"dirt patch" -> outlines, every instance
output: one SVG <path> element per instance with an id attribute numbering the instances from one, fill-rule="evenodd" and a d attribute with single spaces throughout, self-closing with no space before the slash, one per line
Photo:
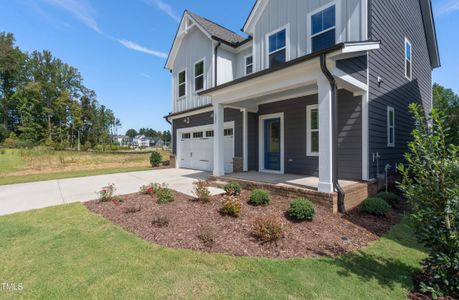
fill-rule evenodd
<path id="1" fill-rule="evenodd" d="M 285 215 L 290 199 L 281 196 L 271 195 L 272 203 L 265 207 L 253 207 L 247 203 L 249 192 L 244 190 L 241 195 L 242 205 L 242 211 L 239 218 L 230 217 L 221 215 L 219 211 L 222 206 L 223 196 L 214 196 L 209 203 L 197 202 L 191 197 L 175 192 L 175 201 L 169 204 L 156 204 L 156 196 L 143 195 L 138 193 L 123 196 L 125 202 L 118 206 L 111 203 L 100 203 L 94 200 L 85 204 L 89 210 L 101 215 L 129 231 L 134 233 L 144 239 L 164 246 L 222 253 L 238 256 L 259 256 L 279 258 L 334 256 L 360 249 L 386 232 L 394 224 L 398 223 L 401 218 L 397 212 L 393 211 L 385 218 L 377 218 L 355 211 L 344 217 L 334 214 L 326 208 L 316 204 L 316 216 L 312 222 L 294 222 L 287 219 Z M 252 236 L 252 224 L 256 218 L 264 215 L 274 215 L 282 220 L 285 233 L 285 237 L 275 243 L 261 243 Z M 126 207 L 140 207 L 140 211 L 132 213 L 126 213 Z"/>

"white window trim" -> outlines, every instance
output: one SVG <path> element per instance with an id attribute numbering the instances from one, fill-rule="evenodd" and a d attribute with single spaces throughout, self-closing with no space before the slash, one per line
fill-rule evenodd
<path id="1" fill-rule="evenodd" d="M 254 73 L 254 65 L 253 54 L 249 54 L 249 55 L 244 56 L 244 76 L 249 75 L 247 72 L 247 67 L 251 65 L 252 67 L 252 73 L 249 73 L 252 74 Z M 252 64 L 247 64 L 247 58 L 250 58 L 248 57 L 252 57 Z"/>
<path id="2" fill-rule="evenodd" d="M 269 61 L 269 56 L 274 53 L 278 52 L 285 49 L 286 53 L 286 62 L 290 60 L 290 23 L 287 24 L 265 35 L 266 56 L 266 68 L 270 68 Z M 286 34 L 286 43 L 285 47 L 276 50 L 272 52 L 269 51 L 269 38 L 270 36 L 279 32 L 285 30 Z"/>
<path id="3" fill-rule="evenodd" d="M 206 61 L 205 57 L 195 62 L 193 66 L 193 88 L 195 93 L 197 93 L 206 89 L 206 78 L 205 74 L 206 74 L 205 70 L 206 66 Z M 195 68 L 197 64 L 198 64 L 202 62 L 203 64 L 203 74 L 201 75 L 199 75 L 203 77 L 203 88 L 199 90 L 196 90 L 196 77 L 197 79 L 196 72 L 196 68 Z"/>
<path id="4" fill-rule="evenodd" d="M 341 1 L 333 1 L 316 9 L 312 11 L 307 14 L 307 22 L 308 26 L 307 31 L 307 52 L 310 53 L 312 52 L 312 38 L 318 35 L 326 32 L 330 30 L 335 29 L 335 43 L 342 42 L 341 35 Z M 312 16 L 332 6 L 335 6 L 335 26 L 319 33 L 312 35 Z"/>
<path id="5" fill-rule="evenodd" d="M 280 113 L 264 115 L 260 115 L 259 118 L 259 168 L 258 166 L 259 172 L 277 174 L 284 174 L 284 112 Z M 280 171 L 268 170 L 264 169 L 264 140 L 265 136 L 264 127 L 264 121 L 268 119 L 275 119 L 280 117 L 280 127 L 281 139 L 280 143 L 281 147 L 280 156 Z"/>
<path id="6" fill-rule="evenodd" d="M 389 106 L 387 108 L 387 146 L 390 147 L 395 147 L 395 111 L 393 107 Z M 393 114 L 393 124 L 391 128 L 390 121 L 390 112 L 394 113 Z M 390 133 L 391 129 L 393 132 L 393 141 L 391 144 L 390 139 Z"/>
<path id="7" fill-rule="evenodd" d="M 404 54 L 405 52 L 404 58 L 404 62 L 405 78 L 407 78 L 410 82 L 412 79 L 413 75 L 412 71 L 413 67 L 413 52 L 412 43 L 407 39 L 409 38 L 405 37 L 404 48 Z M 409 59 L 410 65 L 410 77 L 407 76 L 407 70 L 406 66 L 407 60 L 407 44 L 409 44 L 411 53 L 410 54 L 410 61 Z"/>
<path id="8" fill-rule="evenodd" d="M 188 87 L 187 82 L 187 68 L 183 68 L 185 69 L 181 69 L 179 72 L 178 71 L 176 76 L 177 88 L 177 100 L 181 100 L 187 97 L 187 91 Z M 179 89 L 180 85 L 179 80 L 179 76 L 181 72 L 185 72 L 185 82 L 183 83 L 185 86 L 185 95 L 181 96 L 180 97 Z"/>
<path id="9" fill-rule="evenodd" d="M 312 152 L 312 147 L 311 140 L 313 129 L 312 131 L 311 120 L 312 122 L 311 114 L 312 110 L 317 109 L 317 111 L 319 107 L 316 103 L 315 105 L 308 105 L 306 108 L 306 130 L 307 134 L 306 141 L 307 145 L 306 146 L 307 152 L 307 156 L 319 157 L 319 152 Z M 317 129 L 313 131 L 318 131 L 320 136 L 320 131 L 321 130 Z"/>

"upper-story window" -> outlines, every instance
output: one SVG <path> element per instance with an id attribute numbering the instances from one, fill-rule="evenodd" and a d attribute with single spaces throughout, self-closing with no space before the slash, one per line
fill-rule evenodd
<path id="1" fill-rule="evenodd" d="M 311 51 L 314 52 L 333 46 L 336 42 L 336 5 L 331 6 L 311 15 Z"/>
<path id="2" fill-rule="evenodd" d="M 268 53 L 269 67 L 274 67 L 283 63 L 287 61 L 287 29 L 284 28 L 276 32 L 269 35 L 268 38 Z"/>
<path id="3" fill-rule="evenodd" d="M 199 91 L 204 89 L 204 60 L 202 60 L 194 64 L 194 89 L 195 91 Z"/>
<path id="4" fill-rule="evenodd" d="M 245 75 L 249 75 L 249 74 L 253 73 L 253 56 L 251 55 L 249 55 L 245 57 Z"/>
<path id="5" fill-rule="evenodd" d="M 186 96 L 186 70 L 184 70 L 178 73 L 178 97 L 180 98 Z"/>
<path id="6" fill-rule="evenodd" d="M 412 48 L 411 44 L 409 40 L 405 38 L 405 77 L 410 80 L 412 79 Z"/>

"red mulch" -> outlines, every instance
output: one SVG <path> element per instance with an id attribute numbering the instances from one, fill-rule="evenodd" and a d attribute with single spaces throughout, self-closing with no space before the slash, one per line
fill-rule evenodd
<path id="1" fill-rule="evenodd" d="M 156 203 L 156 196 L 143 195 L 138 193 L 123 196 L 124 203 L 116 205 L 111 202 L 103 203 L 92 201 L 85 204 L 89 210 L 105 217 L 128 231 L 132 232 L 144 239 L 164 246 L 222 253 L 237 256 L 259 256 L 277 258 L 333 256 L 360 249 L 376 239 L 389 230 L 391 226 L 399 222 L 402 216 L 395 211 L 391 211 L 386 218 L 375 217 L 355 211 L 343 217 L 320 205 L 316 205 L 316 214 L 313 222 L 294 222 L 287 219 L 285 215 L 290 199 L 272 194 L 270 205 L 265 207 L 255 207 L 246 203 L 250 192 L 243 191 L 241 197 L 243 205 L 241 215 L 237 218 L 223 216 L 218 212 L 222 205 L 222 196 L 216 196 L 208 203 L 197 202 L 191 197 L 175 192 L 175 202 L 160 205 Z M 263 215 L 274 215 L 281 219 L 284 225 L 285 237 L 276 243 L 261 243 L 252 236 L 251 230 L 254 219 Z M 168 225 L 162 226 L 152 225 L 152 221 L 158 218 L 169 220 Z M 131 210 L 126 208 L 140 206 L 141 210 L 137 212 L 126 212 Z"/>

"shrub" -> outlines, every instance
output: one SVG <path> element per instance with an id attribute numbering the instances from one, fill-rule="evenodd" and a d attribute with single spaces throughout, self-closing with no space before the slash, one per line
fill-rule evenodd
<path id="1" fill-rule="evenodd" d="M 169 189 L 166 184 L 163 184 L 162 186 L 158 188 L 156 192 L 157 198 L 157 203 L 160 204 L 166 204 L 171 202 L 174 201 L 174 198 L 172 190 Z"/>
<path id="2" fill-rule="evenodd" d="M 386 201 L 389 205 L 393 207 L 400 203 L 400 197 L 394 193 L 390 192 L 381 192 L 377 194 L 376 197 L 380 198 Z"/>
<path id="3" fill-rule="evenodd" d="M 205 202 L 209 202 L 211 193 L 210 194 L 209 186 L 209 182 L 204 180 L 199 180 L 193 183 L 194 187 L 194 191 L 193 191 L 196 196 L 198 200 Z"/>
<path id="4" fill-rule="evenodd" d="M 212 248 L 215 244 L 215 235 L 211 228 L 207 228 L 203 230 L 197 235 L 197 237 L 205 247 Z"/>
<path id="5" fill-rule="evenodd" d="M 252 191 L 249 198 L 249 202 L 251 205 L 258 206 L 263 205 L 261 206 L 266 206 L 270 204 L 270 195 L 268 191 L 260 189 L 256 189 Z"/>
<path id="6" fill-rule="evenodd" d="M 236 196 L 240 195 L 241 193 L 241 188 L 239 184 L 231 182 L 231 183 L 226 184 L 224 187 L 224 189 L 227 195 Z"/>
<path id="7" fill-rule="evenodd" d="M 223 206 L 220 211 L 222 214 L 227 215 L 234 217 L 238 217 L 240 213 L 242 208 L 242 204 L 240 200 L 236 197 L 232 195 L 225 195 L 224 198 Z"/>
<path id="8" fill-rule="evenodd" d="M 387 202 L 380 198 L 372 197 L 374 198 L 368 198 L 363 201 L 361 205 L 362 210 L 367 213 L 378 216 L 385 216 L 390 209 L 390 205 Z"/>
<path id="9" fill-rule="evenodd" d="M 131 214 L 136 213 L 141 211 L 141 206 L 139 205 L 132 205 L 134 206 L 129 206 L 124 208 L 123 211 L 123 212 L 127 214 Z"/>
<path id="10" fill-rule="evenodd" d="M 303 198 L 297 198 L 290 202 L 288 210 L 288 214 L 291 218 L 302 221 L 302 220 L 306 220 L 311 221 L 313 218 L 315 214 L 315 210 L 314 205 L 310 200 Z"/>
<path id="11" fill-rule="evenodd" d="M 252 232 L 255 237 L 264 242 L 274 242 L 284 237 L 283 225 L 281 221 L 277 217 L 273 216 L 264 216 L 256 219 L 252 227 Z"/>
<path id="12" fill-rule="evenodd" d="M 149 183 L 151 184 L 141 186 L 140 189 L 140 193 L 147 195 L 151 195 L 155 194 L 160 186 L 159 184 L 155 183 Z"/>
<path id="13" fill-rule="evenodd" d="M 115 195 L 116 189 L 116 188 L 114 184 L 110 184 L 104 187 L 97 193 L 99 196 L 98 198 L 100 202 L 107 202 L 116 199 Z"/>
<path id="14" fill-rule="evenodd" d="M 9 136 L 9 137 L 4 140 L 3 145 L 8 148 L 17 148 L 19 143 L 19 140 L 14 132 L 11 132 Z"/>
<path id="15" fill-rule="evenodd" d="M 162 157 L 160 153 L 156 151 L 153 151 L 150 156 L 150 163 L 152 167 L 159 167 L 162 161 Z"/>
<path id="16" fill-rule="evenodd" d="M 153 224 L 151 225 L 159 228 L 161 228 L 169 226 L 169 224 L 170 222 L 168 217 L 164 216 L 160 216 L 158 217 L 153 219 L 151 223 Z"/>

